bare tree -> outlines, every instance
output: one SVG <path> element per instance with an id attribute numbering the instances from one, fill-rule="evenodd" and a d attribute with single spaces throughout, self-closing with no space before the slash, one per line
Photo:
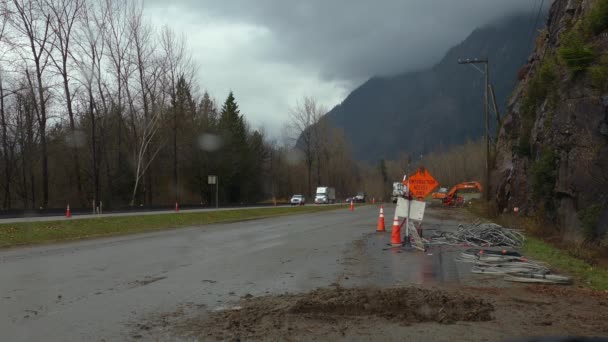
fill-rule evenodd
<path id="1" fill-rule="evenodd" d="M 183 113 L 179 113 L 176 107 L 177 103 L 177 87 L 180 78 L 183 78 L 188 85 L 194 74 L 190 57 L 186 52 L 185 38 L 183 36 L 179 37 L 169 27 L 164 26 L 161 32 L 161 46 L 166 68 L 166 90 L 171 100 L 172 133 L 173 165 L 173 179 L 176 203 L 180 200 L 178 173 L 178 132 L 182 121 L 184 121 Z"/>
<path id="2" fill-rule="evenodd" d="M 149 116 L 144 115 L 141 126 L 141 131 L 139 134 L 140 139 L 135 146 L 136 150 L 135 165 L 136 165 L 135 174 L 135 183 L 132 194 L 131 205 L 134 205 L 139 182 L 147 171 L 161 149 L 163 144 L 158 144 L 155 149 L 151 148 L 151 143 L 156 136 L 159 129 L 164 112 L 165 106 L 165 92 L 158 92 L 163 74 L 163 68 L 160 64 L 160 61 L 157 61 L 151 71 L 149 82 L 145 86 L 150 96 L 151 103 Z"/>
<path id="3" fill-rule="evenodd" d="M 318 136 L 317 131 L 317 125 L 326 111 L 322 106 L 318 105 L 315 99 L 311 97 L 305 97 L 302 102 L 298 102 L 294 108 L 289 112 L 290 120 L 290 127 L 292 131 L 294 140 L 297 148 L 301 149 L 304 155 L 307 173 L 307 190 L 309 194 L 312 189 L 312 167 L 317 155 L 317 140 Z"/>
<path id="4" fill-rule="evenodd" d="M 46 13 L 43 3 L 39 0 L 13 0 L 12 3 L 15 15 L 10 17 L 12 20 L 13 28 L 25 38 L 25 43 L 22 48 L 29 50 L 30 58 L 24 59 L 26 63 L 33 62 L 34 71 L 34 75 L 31 75 L 28 64 L 25 69 L 26 75 L 32 96 L 36 99 L 34 108 L 38 124 L 41 148 L 42 170 L 42 179 L 43 195 L 41 206 L 47 208 L 49 197 L 49 186 L 47 140 L 47 111 L 48 93 L 47 88 L 43 82 L 45 72 L 52 50 L 54 36 L 50 26 L 51 20 L 50 15 Z"/>
<path id="5" fill-rule="evenodd" d="M 106 16 L 107 12 L 104 7 L 98 8 L 91 6 L 83 6 L 81 10 L 78 40 L 76 42 L 78 47 L 77 52 L 73 52 L 78 56 L 75 60 L 79 73 L 79 80 L 86 90 L 86 95 L 83 101 L 87 110 L 90 126 L 90 138 L 91 158 L 93 185 L 93 196 L 94 206 L 98 206 L 100 199 L 100 154 L 99 135 L 102 130 L 100 126 L 100 119 L 104 117 L 107 110 L 102 82 L 101 67 L 104 46 L 103 31 L 104 31 L 103 22 Z M 96 13 L 97 9 L 101 13 Z"/>
<path id="6" fill-rule="evenodd" d="M 140 180 L 144 178 L 144 193 L 147 204 L 152 202 L 152 181 L 150 166 L 163 145 L 162 143 L 152 146 L 159 129 L 166 106 L 166 93 L 162 87 L 166 77 L 167 63 L 166 58 L 159 58 L 154 48 L 155 44 L 150 26 L 143 22 L 142 8 L 134 8 L 130 16 L 129 27 L 132 39 L 130 59 L 138 79 L 137 90 L 141 98 L 141 104 L 144 114 L 139 117 L 131 90 L 127 89 L 128 94 L 132 128 L 137 139 L 134 144 L 135 181 L 130 204 L 134 205 Z"/>
<path id="7" fill-rule="evenodd" d="M 152 176 L 148 166 L 152 163 L 153 157 L 149 148 L 157 131 L 156 122 L 156 118 L 152 117 L 150 109 L 150 87 L 148 80 L 147 68 L 155 51 L 152 40 L 152 31 L 149 25 L 143 22 L 143 8 L 134 8 L 130 16 L 129 26 L 133 42 L 132 57 L 139 83 L 139 90 L 142 102 L 144 127 L 142 134 L 146 135 L 146 137 L 141 137 L 137 147 L 138 153 L 135 154 L 137 159 L 141 157 L 139 152 L 143 152 L 146 162 L 138 160 L 136 164 L 144 164 L 147 166 L 142 169 L 138 165 L 137 172 L 141 171 L 145 173 L 144 188 L 144 194 L 145 202 L 149 204 L 152 202 Z M 141 176 L 136 172 L 136 180 Z M 137 192 L 135 187 L 134 193 Z"/>
<path id="8" fill-rule="evenodd" d="M 11 163 L 12 165 L 11 153 L 9 149 L 8 134 L 8 122 L 6 117 L 5 102 L 4 77 L 4 71 L 0 63 L 0 123 L 2 127 L 2 144 L 3 160 L 5 168 L 5 184 L 3 206 L 5 208 L 11 208 L 10 188 L 12 177 L 12 172 Z M 0 15 L 0 44 L 4 44 L 4 35 L 8 18 L 7 13 L 2 12 Z"/>
<path id="9" fill-rule="evenodd" d="M 106 20 L 106 31 L 104 35 L 107 47 L 107 55 L 110 61 L 109 73 L 114 75 L 115 79 L 115 96 L 111 98 L 112 106 L 112 110 L 115 114 L 117 119 L 117 170 L 122 170 L 122 136 L 124 120 L 123 113 L 124 109 L 123 94 L 129 83 L 124 81 L 129 77 L 128 67 L 129 69 L 128 55 L 132 42 L 132 32 L 129 28 L 129 6 L 123 1 L 105 0 L 105 6 L 109 10 L 109 14 Z M 130 6 L 136 6 L 132 2 Z"/>
<path id="10" fill-rule="evenodd" d="M 85 0 L 45 0 L 45 5 L 50 13 L 51 18 L 50 23 L 55 38 L 52 45 L 47 46 L 47 50 L 51 48 L 58 54 L 56 55 L 47 51 L 63 82 L 63 89 L 66 105 L 68 115 L 69 125 L 72 135 L 72 145 L 71 149 L 73 161 L 74 174 L 76 178 L 77 196 L 82 206 L 84 202 L 84 196 L 82 182 L 80 172 L 80 163 L 78 150 L 76 124 L 72 101 L 73 96 L 70 85 L 70 78 L 68 72 L 68 63 L 71 58 L 71 47 L 73 31 L 74 26 L 85 4 Z"/>
<path id="11" fill-rule="evenodd" d="M 36 186 L 34 171 L 34 158 L 35 146 L 37 143 L 37 138 L 35 132 L 35 118 L 34 109 L 36 102 L 30 87 L 29 81 L 24 78 L 18 83 L 21 90 L 15 94 L 16 128 L 20 150 L 21 176 L 21 196 L 25 207 L 35 209 L 36 205 Z"/>

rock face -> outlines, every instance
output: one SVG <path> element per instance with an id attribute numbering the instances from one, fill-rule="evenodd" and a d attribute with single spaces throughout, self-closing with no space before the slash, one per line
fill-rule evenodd
<path id="1" fill-rule="evenodd" d="M 556 0 L 553 4 L 548 17 L 546 30 L 541 33 L 535 50 L 523 70 L 530 70 L 520 75 L 520 82 L 516 87 L 508 104 L 507 113 L 499 132 L 495 169 L 492 176 L 492 188 L 499 211 L 511 211 L 517 206 L 522 214 L 542 218 L 556 225 L 566 240 L 600 239 L 608 228 L 608 92 L 607 85 L 597 86 L 597 76 L 592 75 L 591 69 L 601 66 L 608 52 L 608 32 L 605 27 L 600 31 L 585 36 L 585 44 L 595 51 L 594 61 L 584 70 L 575 72 L 566 65 L 561 47 L 569 33 L 587 20 L 592 9 L 602 0 Z M 533 96 L 537 96 L 534 101 L 530 100 Z"/>

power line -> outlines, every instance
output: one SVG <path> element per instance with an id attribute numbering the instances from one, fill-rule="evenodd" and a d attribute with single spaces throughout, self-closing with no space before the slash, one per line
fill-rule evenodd
<path id="1" fill-rule="evenodd" d="M 535 34 L 534 34 L 537 29 L 538 25 L 538 22 L 543 9 L 545 0 L 541 0 L 540 5 L 537 12 L 536 19 L 535 18 L 534 24 L 531 29 L 529 40 L 529 44 L 532 45 Z"/>
<path id="2" fill-rule="evenodd" d="M 541 0 L 536 17 L 534 24 L 531 29 L 529 41 L 529 45 L 532 46 L 533 52 L 535 49 L 535 44 L 533 44 L 533 40 L 535 36 L 534 34 L 538 26 L 538 22 L 543 9 L 544 3 L 545 0 Z M 540 60 L 541 64 L 545 56 L 547 50 L 547 46 L 546 45 L 542 56 Z M 532 70 L 532 66 L 529 66 L 531 67 L 527 70 L 525 78 L 528 78 Z"/>

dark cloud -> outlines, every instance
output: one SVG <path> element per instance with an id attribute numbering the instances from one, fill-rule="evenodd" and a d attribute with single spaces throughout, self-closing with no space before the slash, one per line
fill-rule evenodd
<path id="1" fill-rule="evenodd" d="M 475 28 L 492 23 L 516 13 L 529 13 L 532 20 L 541 0 L 259 0 L 146 0 L 145 6 L 150 19 L 159 24 L 166 24 L 186 34 L 195 59 L 199 65 L 201 87 L 208 90 L 221 101 L 230 91 L 234 91 L 242 110 L 254 127 L 264 127 L 272 136 L 279 137 L 284 134 L 283 126 L 288 119 L 289 109 L 304 96 L 312 96 L 328 108 L 340 103 L 349 92 L 370 77 L 378 75 L 388 75 L 430 66 L 439 60 L 448 49 L 466 38 Z"/>
<path id="2" fill-rule="evenodd" d="M 308 0 L 304 1 L 270 0 L 174 0 L 171 4 L 193 13 L 199 13 L 203 16 L 264 27 L 270 31 L 271 39 L 265 42 L 256 53 L 265 59 L 317 69 L 323 79 L 330 80 L 360 81 L 375 75 L 385 75 L 427 66 L 437 61 L 448 48 L 462 40 L 475 28 L 498 21 L 502 17 L 521 12 L 532 13 L 541 0 L 383 0 L 379 1 L 361 0 Z M 154 0 L 151 4 L 159 7 L 167 3 Z"/>

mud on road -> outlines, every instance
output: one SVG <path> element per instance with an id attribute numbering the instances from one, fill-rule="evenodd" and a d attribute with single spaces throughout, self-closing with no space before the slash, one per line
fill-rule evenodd
<path id="1" fill-rule="evenodd" d="M 164 322 L 171 336 L 185 340 L 210 341 L 225 340 L 240 341 L 306 341 L 313 340 L 404 341 L 503 341 L 518 337 L 568 335 L 593 336 L 608 336 L 608 294 L 579 289 L 544 286 L 519 286 L 511 288 L 492 288 L 476 287 L 433 289 L 423 289 L 415 287 L 378 289 L 374 288 L 344 288 L 337 287 L 320 289 L 304 294 L 291 294 L 257 297 L 244 296 L 236 306 L 197 317 L 188 317 L 184 314 L 174 314 L 169 321 L 163 316 Z M 159 323 L 149 322 L 153 326 Z"/>
<path id="2" fill-rule="evenodd" d="M 311 324 L 322 323 L 332 325 L 360 319 L 381 318 L 393 323 L 406 324 L 421 322 L 433 322 L 448 323 L 458 321 L 486 321 L 491 319 L 492 305 L 481 300 L 471 297 L 451 295 L 442 291 L 413 288 L 371 289 L 343 288 L 339 287 L 320 289 L 305 294 L 285 295 L 243 299 L 239 308 L 212 313 L 200 327 L 199 331 L 193 331 L 199 337 L 214 337 L 222 340 L 239 338 L 244 339 L 276 337 L 286 338 L 294 333 L 299 334 L 308 332 Z M 184 321 L 177 329 L 186 332 L 198 323 L 194 321 Z"/>

